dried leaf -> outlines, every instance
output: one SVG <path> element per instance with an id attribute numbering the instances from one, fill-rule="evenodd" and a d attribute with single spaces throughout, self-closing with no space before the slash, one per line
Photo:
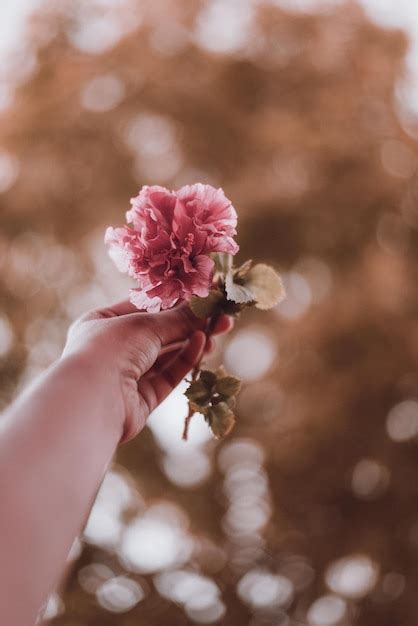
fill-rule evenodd
<path id="1" fill-rule="evenodd" d="M 213 433 L 217 438 L 221 438 L 227 435 L 232 429 L 235 423 L 235 416 L 231 409 L 226 402 L 220 402 L 207 410 L 206 416 Z"/>
<path id="2" fill-rule="evenodd" d="M 189 304 L 192 311 L 198 318 L 202 319 L 206 319 L 210 317 L 216 313 L 218 309 L 220 303 L 224 297 L 222 293 L 218 290 L 215 289 L 210 291 L 208 296 L 204 298 L 197 296 L 192 297 Z"/>
<path id="3" fill-rule="evenodd" d="M 191 416 L 197 412 L 202 414 L 216 437 L 220 438 L 229 433 L 235 422 L 235 416 L 233 410 L 236 403 L 236 395 L 239 391 L 241 383 L 239 379 L 233 376 L 227 374 L 222 364 L 215 371 L 207 370 L 201 370 L 198 379 L 191 382 L 185 393 L 188 399 L 189 405 L 189 413 L 186 419 L 183 438 L 187 438 L 187 431 Z"/>
<path id="4" fill-rule="evenodd" d="M 256 307 L 263 310 L 267 310 L 278 304 L 285 296 L 285 291 L 281 279 L 272 267 L 265 264 L 257 264 L 249 271 L 246 277 L 248 281 L 247 286 L 250 290 L 256 302 Z"/>
<path id="5" fill-rule="evenodd" d="M 199 381 L 200 381 L 205 385 L 206 389 L 211 390 L 212 388 L 216 382 L 217 378 L 217 374 L 215 372 L 208 370 L 201 370 Z"/>
<path id="6" fill-rule="evenodd" d="M 225 400 L 230 408 L 233 409 L 235 408 L 236 404 L 236 396 L 231 396 L 231 397 Z"/>
<path id="7" fill-rule="evenodd" d="M 215 387 L 215 391 L 221 396 L 225 398 L 229 398 L 234 396 L 238 394 L 241 386 L 241 381 L 237 378 L 233 376 L 224 376 L 216 381 Z"/>
<path id="8" fill-rule="evenodd" d="M 227 297 L 230 300 L 236 303 L 243 304 L 248 304 L 254 302 L 254 297 L 250 287 L 249 287 L 247 283 L 243 284 L 235 282 L 233 273 L 229 272 L 226 277 L 225 282 L 225 286 Z"/>
<path id="9" fill-rule="evenodd" d="M 270 309 L 281 301 L 285 295 L 284 287 L 280 278 L 273 268 L 265 264 L 258 264 L 253 267 L 249 268 L 248 264 L 244 264 L 240 269 L 227 275 L 225 283 L 226 291 L 228 299 L 240 304 L 244 304 L 248 306 L 254 304 L 257 308 L 265 310 Z"/>
<path id="10" fill-rule="evenodd" d="M 232 268 L 233 259 L 232 255 L 226 253 L 218 252 L 211 255 L 215 263 L 215 267 L 216 271 L 222 274 L 226 275 Z"/>
<path id="11" fill-rule="evenodd" d="M 234 275 L 238 278 L 245 278 L 252 266 L 253 261 L 250 259 L 243 263 L 240 267 L 235 270 Z"/>
<path id="12" fill-rule="evenodd" d="M 203 381 L 199 379 L 199 380 L 191 382 L 189 386 L 185 392 L 185 394 L 192 404 L 199 406 L 199 407 L 207 405 L 211 397 L 211 391 L 207 387 Z"/>

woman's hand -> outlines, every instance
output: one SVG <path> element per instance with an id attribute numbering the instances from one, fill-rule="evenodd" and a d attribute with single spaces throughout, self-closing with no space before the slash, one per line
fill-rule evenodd
<path id="1" fill-rule="evenodd" d="M 64 359 L 72 360 L 81 367 L 87 366 L 86 372 L 92 372 L 92 384 L 98 385 L 98 393 L 107 395 L 117 414 L 115 418 L 123 427 L 122 441 L 127 441 L 136 435 L 143 427 L 150 412 L 174 389 L 201 358 L 204 351 L 210 351 L 213 347 L 213 341 L 204 334 L 205 323 L 195 317 L 185 302 L 172 309 L 155 314 L 139 312 L 128 300 L 107 308 L 95 310 L 84 315 L 71 326 L 63 355 Z M 214 335 L 226 332 L 232 327 L 232 319 L 221 315 L 212 333 Z"/>
<path id="2" fill-rule="evenodd" d="M 34 623 L 37 612 L 61 576 L 70 547 L 86 519 L 105 471 L 119 442 L 130 439 L 144 426 L 147 416 L 170 392 L 199 360 L 204 350 L 212 348 L 202 329 L 204 323 L 195 318 L 185 303 L 169 311 L 154 314 L 140 313 L 127 301 L 111 307 L 94 311 L 83 316 L 70 328 L 62 359 L 51 367 L 28 387 L 7 410 L 0 423 L 0 475 L 4 478 L 1 495 L 2 511 L 0 518 L 0 553 L 2 557 L 0 572 L 0 623 L 9 626 L 26 626 Z M 226 331 L 232 326 L 228 318 L 219 318 L 215 333 Z"/>

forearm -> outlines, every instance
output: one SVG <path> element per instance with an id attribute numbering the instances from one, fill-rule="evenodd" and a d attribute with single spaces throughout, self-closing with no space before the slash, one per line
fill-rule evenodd
<path id="1" fill-rule="evenodd" d="M 107 372 L 101 372 L 99 367 L 89 367 L 89 361 L 70 356 L 54 366 L 14 404 L 0 421 L 0 480 L 1 484 L 0 541 L 0 622 L 12 626 L 30 626 L 34 621 L 40 606 L 59 579 L 72 543 L 85 521 L 104 473 L 122 433 L 123 425 L 118 417 L 121 413 L 117 397 L 112 397 L 112 385 L 106 383 Z"/>

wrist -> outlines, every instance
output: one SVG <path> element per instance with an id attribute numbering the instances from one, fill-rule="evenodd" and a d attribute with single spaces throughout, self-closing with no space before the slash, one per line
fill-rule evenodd
<path id="1" fill-rule="evenodd" d="M 92 414 L 100 414 L 103 421 L 102 426 L 110 427 L 120 432 L 120 438 L 125 427 L 125 415 L 123 401 L 120 391 L 119 378 L 117 371 L 106 362 L 97 358 L 97 356 L 86 350 L 64 354 L 54 367 L 54 373 L 60 381 L 65 381 L 65 388 L 64 396 L 68 393 L 74 400 L 79 399 L 85 402 L 86 408 L 86 419 L 92 418 Z"/>

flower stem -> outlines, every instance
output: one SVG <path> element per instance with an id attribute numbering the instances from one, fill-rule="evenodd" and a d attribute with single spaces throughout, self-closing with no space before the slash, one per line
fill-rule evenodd
<path id="1" fill-rule="evenodd" d="M 190 406 L 189 407 L 188 414 L 185 419 L 184 426 L 184 428 L 182 438 L 185 441 L 187 441 L 190 422 L 194 414 L 194 412 Z"/>
<path id="2" fill-rule="evenodd" d="M 221 313 L 221 312 L 215 314 L 208 319 L 206 327 L 204 331 L 207 339 L 209 339 L 215 327 Z M 190 423 L 192 418 L 195 413 L 189 404 L 188 414 L 185 419 L 182 439 L 187 442 Z M 194 367 L 192 371 L 191 382 L 195 382 L 198 378 L 200 373 L 203 355 L 199 360 Z"/>

